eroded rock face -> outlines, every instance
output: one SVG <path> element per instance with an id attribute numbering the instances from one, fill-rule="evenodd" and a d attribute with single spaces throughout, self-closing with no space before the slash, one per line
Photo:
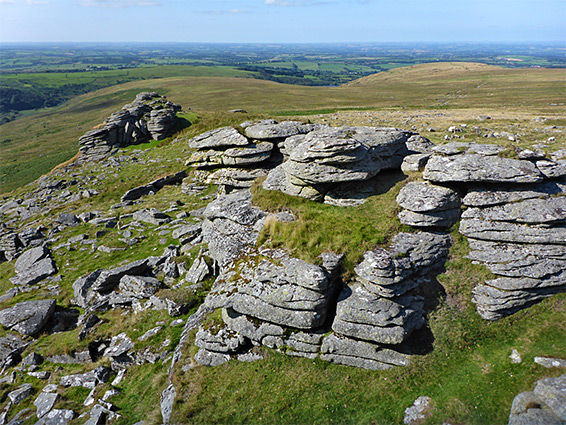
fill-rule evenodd
<path id="1" fill-rule="evenodd" d="M 291 257 L 282 250 L 261 250 L 257 256 L 253 256 L 249 260 L 240 262 L 236 272 L 240 278 L 235 280 L 236 292 L 231 296 L 230 307 L 240 313 L 279 325 L 301 329 L 311 329 L 322 325 L 325 320 L 328 307 L 328 301 L 334 291 L 324 268 Z"/>
<path id="2" fill-rule="evenodd" d="M 153 92 L 149 93 L 139 93 L 133 103 L 124 106 L 121 110 L 113 114 L 106 120 L 101 128 L 89 131 L 79 139 L 79 143 L 81 155 L 78 160 L 82 162 L 97 161 L 115 153 L 118 148 L 151 140 L 161 140 L 169 136 L 173 133 L 176 120 L 176 113 L 181 110 L 180 106 L 166 100 L 166 98 Z"/>
<path id="3" fill-rule="evenodd" d="M 242 190 L 218 198 L 207 206 L 203 214 L 205 218 L 202 224 L 202 232 L 203 240 L 207 242 L 212 258 L 223 266 L 234 260 L 248 248 L 254 245 L 261 229 L 254 226 L 267 214 L 251 205 L 251 193 L 247 190 Z"/>
<path id="4" fill-rule="evenodd" d="M 279 184 L 266 184 L 263 188 L 280 190 L 291 195 L 305 197 L 315 200 L 320 200 L 334 185 L 346 182 L 357 182 L 367 180 L 375 176 L 382 170 L 398 168 L 408 151 L 405 143 L 410 134 L 394 129 L 387 129 L 364 127 L 324 127 L 309 133 L 301 139 L 295 139 L 291 143 L 285 142 L 285 150 L 289 158 L 282 166 L 283 175 L 278 178 Z"/>

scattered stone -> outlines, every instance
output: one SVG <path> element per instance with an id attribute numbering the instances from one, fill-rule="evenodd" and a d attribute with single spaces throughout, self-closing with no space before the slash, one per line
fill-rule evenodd
<path id="1" fill-rule="evenodd" d="M 534 362 L 543 366 L 546 368 L 552 368 L 557 367 L 566 368 L 566 360 L 562 359 L 545 357 L 534 357 Z"/>
<path id="2" fill-rule="evenodd" d="M 12 403 L 16 405 L 19 404 L 26 399 L 32 395 L 33 389 L 31 384 L 26 383 L 20 386 L 15 390 L 8 393 L 8 397 Z"/>
<path id="3" fill-rule="evenodd" d="M 104 383 L 108 381 L 110 377 L 111 370 L 105 367 L 101 366 L 93 370 L 82 374 L 69 375 L 61 377 L 60 385 L 67 387 L 82 387 L 92 389 L 100 383 Z"/>
<path id="4" fill-rule="evenodd" d="M 134 220 L 144 222 L 155 225 L 161 225 L 167 223 L 171 221 L 171 217 L 155 208 L 151 208 L 147 209 L 143 209 L 135 212 L 133 216 Z"/>
<path id="5" fill-rule="evenodd" d="M 409 425 L 416 425 L 422 423 L 431 413 L 432 398 L 425 396 L 419 396 L 415 401 L 412 406 L 406 409 L 404 419 L 404 424 Z"/>
<path id="6" fill-rule="evenodd" d="M 119 334 L 119 335 L 112 337 L 110 345 L 104 352 L 103 355 L 109 357 L 119 357 L 125 354 L 135 346 L 131 339 L 124 333 Z"/>
<path id="7" fill-rule="evenodd" d="M 44 246 L 39 246 L 26 251 L 16 260 L 15 265 L 16 276 L 9 279 L 15 286 L 32 285 L 56 273 L 57 271 L 55 264 L 51 258 L 49 250 Z"/>
<path id="8" fill-rule="evenodd" d="M 41 392 L 34 402 L 37 409 L 36 413 L 38 418 L 42 418 L 44 416 L 50 411 L 52 410 L 55 404 L 59 398 L 59 394 L 55 392 Z"/>
<path id="9" fill-rule="evenodd" d="M 163 392 L 161 396 L 161 412 L 162 416 L 163 424 L 169 424 L 172 412 L 175 399 L 177 394 L 173 384 L 170 384 Z"/>
<path id="10" fill-rule="evenodd" d="M 523 362 L 520 354 L 516 349 L 512 349 L 512 351 L 509 357 L 511 359 L 511 363 L 516 364 Z"/>

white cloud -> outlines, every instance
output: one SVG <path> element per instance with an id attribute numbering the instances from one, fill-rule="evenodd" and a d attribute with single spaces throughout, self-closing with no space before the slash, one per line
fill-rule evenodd
<path id="1" fill-rule="evenodd" d="M 82 6 L 91 7 L 96 7 L 119 8 L 125 7 L 148 6 L 158 6 L 162 3 L 156 0 L 81 0 L 80 3 Z"/>
<path id="2" fill-rule="evenodd" d="M 326 4 L 326 1 L 310 0 L 264 0 L 264 4 L 271 6 L 290 7 L 313 6 Z"/>
<path id="3" fill-rule="evenodd" d="M 0 0 L 0 4 L 12 4 L 15 2 L 12 0 Z"/>
<path id="4" fill-rule="evenodd" d="M 25 2 L 29 5 L 45 5 L 49 4 L 49 1 L 45 0 L 28 0 Z"/>
<path id="5" fill-rule="evenodd" d="M 246 13 L 246 11 L 241 9 L 232 9 L 228 10 L 211 10 L 203 11 L 202 13 L 214 15 L 220 15 L 239 14 Z"/>

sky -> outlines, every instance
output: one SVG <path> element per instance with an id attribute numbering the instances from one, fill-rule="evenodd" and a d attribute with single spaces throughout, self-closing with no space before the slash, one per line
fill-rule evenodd
<path id="1" fill-rule="evenodd" d="M 0 0 L 0 43 L 13 42 L 235 42 L 240 43 L 405 42 L 562 42 L 566 48 L 566 1 L 560 0 L 262 0 Z"/>

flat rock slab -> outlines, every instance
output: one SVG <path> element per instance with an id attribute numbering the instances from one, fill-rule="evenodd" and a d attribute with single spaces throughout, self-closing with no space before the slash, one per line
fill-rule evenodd
<path id="1" fill-rule="evenodd" d="M 19 303 L 10 308 L 0 311 L 0 324 L 6 327 L 25 335 L 36 336 L 47 323 L 54 313 L 56 304 L 55 300 L 41 300 L 39 301 L 27 301 Z"/>
<path id="2" fill-rule="evenodd" d="M 546 182 L 536 185 L 514 185 L 505 189 L 497 189 L 485 187 L 473 187 L 469 189 L 467 195 L 463 198 L 463 202 L 466 206 L 475 207 L 487 207 L 504 204 L 536 198 L 545 199 L 553 195 L 566 194 L 566 185 L 558 182 Z"/>
<path id="3" fill-rule="evenodd" d="M 457 192 L 448 188 L 431 184 L 426 182 L 410 182 L 403 187 L 396 199 L 397 203 L 403 208 L 411 211 L 420 213 L 429 212 L 436 212 L 460 208 L 461 202 Z"/>
<path id="4" fill-rule="evenodd" d="M 566 228 L 563 224 L 555 227 L 540 226 L 506 222 L 501 222 L 486 220 L 475 218 L 463 218 L 460 222 L 459 232 L 469 238 L 500 242 L 508 242 L 534 244 L 543 244 L 566 245 Z"/>
<path id="5" fill-rule="evenodd" d="M 566 196 L 560 196 L 556 197 L 543 199 L 528 199 L 516 202 L 481 208 L 469 208 L 462 214 L 462 218 L 469 219 L 476 219 L 511 222 L 529 224 L 547 224 L 562 223 L 566 222 Z"/>
<path id="6" fill-rule="evenodd" d="M 374 370 L 383 370 L 392 368 L 394 366 L 405 366 L 409 364 L 409 356 L 380 345 L 346 337 L 335 333 L 332 333 L 322 340 L 320 359 L 334 363 Z"/>
<path id="7" fill-rule="evenodd" d="M 289 137 L 295 135 L 309 132 L 313 127 L 313 125 L 306 124 L 296 121 L 284 121 L 279 123 L 269 122 L 262 122 L 246 127 L 245 132 L 246 136 L 252 139 L 268 140 Z"/>
<path id="8" fill-rule="evenodd" d="M 539 183 L 545 178 L 535 165 L 529 161 L 506 158 L 494 157 L 487 157 L 483 155 L 475 154 L 461 154 L 447 157 L 436 155 L 430 158 L 423 173 L 423 178 L 432 182 L 441 183 L 469 183 L 473 182 L 492 183 Z"/>
<path id="9" fill-rule="evenodd" d="M 244 146 L 249 143 L 248 139 L 237 131 L 237 130 L 231 127 L 225 127 L 217 129 L 211 130 L 193 138 L 194 139 L 189 140 L 188 144 L 190 148 L 195 149 L 218 148 L 232 146 Z"/>

